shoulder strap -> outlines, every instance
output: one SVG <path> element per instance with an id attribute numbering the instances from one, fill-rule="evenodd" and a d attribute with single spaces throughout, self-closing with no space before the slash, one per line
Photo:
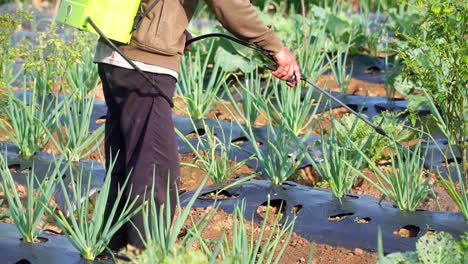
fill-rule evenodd
<path id="1" fill-rule="evenodd" d="M 161 0 L 156 0 L 143 12 L 139 11 L 136 16 L 134 22 L 133 29 L 132 27 L 132 32 L 136 30 L 140 25 L 144 17 L 146 17 L 156 6 L 160 1 Z"/>

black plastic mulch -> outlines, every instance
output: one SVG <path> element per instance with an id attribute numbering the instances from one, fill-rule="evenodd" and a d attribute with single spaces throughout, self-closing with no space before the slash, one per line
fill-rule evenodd
<path id="1" fill-rule="evenodd" d="M 0 263 L 5 264 L 25 264 L 29 263 L 34 264 L 74 264 L 97 263 L 101 263 L 105 264 L 114 262 L 110 260 L 92 261 L 85 261 L 78 252 L 63 235 L 57 235 L 44 233 L 40 236 L 44 242 L 42 243 L 25 243 L 20 240 L 21 236 L 14 225 L 8 224 L 0 224 Z"/>
<path id="2" fill-rule="evenodd" d="M 377 250 L 377 230 L 381 228 L 384 247 L 385 252 L 407 251 L 414 250 L 416 240 L 428 231 L 446 231 L 457 237 L 465 232 L 468 232 L 468 223 L 461 214 L 445 212 L 418 211 L 412 212 L 401 211 L 390 203 L 384 201 L 379 205 L 377 199 L 367 195 L 348 195 L 340 201 L 332 196 L 330 190 L 311 188 L 291 182 L 287 182 L 280 186 L 272 186 L 270 181 L 252 180 L 222 192 L 227 199 L 218 200 L 220 209 L 230 213 L 234 210 L 235 205 L 245 199 L 246 205 L 245 218 L 261 222 L 262 218 L 257 212 L 258 206 L 267 204 L 267 195 L 271 197 L 271 206 L 277 207 L 282 203 L 284 208 L 283 215 L 283 220 L 293 218 L 293 212 L 297 212 L 297 216 L 294 231 L 308 240 L 351 249 L 360 248 L 371 250 Z M 194 208 L 212 206 L 214 201 L 208 197 L 220 188 L 216 189 L 212 186 L 205 188 L 194 204 Z M 189 192 L 182 195 L 181 200 L 183 206 L 191 199 L 193 192 Z M 401 228 L 405 228 L 401 233 L 405 233 L 410 237 L 401 237 L 394 233 Z"/>

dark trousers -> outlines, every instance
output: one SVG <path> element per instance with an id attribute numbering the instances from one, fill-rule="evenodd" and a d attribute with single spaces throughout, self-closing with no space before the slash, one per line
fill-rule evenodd
<path id="1" fill-rule="evenodd" d="M 130 177 L 125 194 L 119 206 L 120 211 L 127 197 L 134 198 L 139 195 L 138 205 L 142 204 L 145 191 L 147 200 L 151 190 L 154 176 L 154 198 L 158 207 L 166 203 L 168 180 L 169 186 L 170 201 L 172 216 L 176 205 L 176 186 L 179 180 L 180 167 L 171 107 L 162 97 L 156 95 L 155 88 L 135 71 L 107 64 L 98 64 L 98 70 L 102 82 L 105 99 L 108 108 L 105 126 L 105 145 L 106 167 L 108 169 L 112 158 L 115 162 L 111 175 L 111 189 L 106 214 L 109 214 L 117 194 L 118 186 L 123 184 L 128 176 Z M 145 248 L 136 229 L 129 223 L 114 236 L 109 246 L 113 251 L 123 247 L 128 243 L 140 248 Z M 171 99 L 175 90 L 176 79 L 168 75 L 147 73 L 165 94 Z M 131 220 L 138 229 L 144 236 L 143 217 L 140 212 Z"/>

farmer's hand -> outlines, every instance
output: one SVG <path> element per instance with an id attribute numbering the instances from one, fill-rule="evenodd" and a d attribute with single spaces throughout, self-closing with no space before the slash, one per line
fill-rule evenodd
<path id="1" fill-rule="evenodd" d="M 274 76 L 282 80 L 287 81 L 287 83 L 290 87 L 295 87 L 297 83 L 301 80 L 301 75 L 299 66 L 294 56 L 287 48 L 283 48 L 280 52 L 273 56 L 278 66 L 277 70 L 273 72 Z M 297 79 L 293 82 L 288 81 L 293 75 Z"/>
<path id="2" fill-rule="evenodd" d="M 186 42 L 187 42 L 193 38 L 193 36 L 186 30 L 185 29 L 184 34 L 186 38 Z M 184 52 L 186 52 L 190 51 L 191 47 L 191 45 L 186 45 L 184 49 Z"/>

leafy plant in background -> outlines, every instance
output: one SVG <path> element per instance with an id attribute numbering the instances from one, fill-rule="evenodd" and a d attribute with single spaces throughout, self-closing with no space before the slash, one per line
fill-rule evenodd
<path id="1" fill-rule="evenodd" d="M 193 224 L 192 228 L 187 228 L 187 234 L 183 238 L 179 238 L 180 232 L 184 229 L 194 203 L 199 196 L 206 183 L 210 175 L 206 175 L 199 186 L 196 190 L 187 204 L 184 208 L 180 205 L 179 196 L 175 195 L 177 203 L 176 212 L 177 217 L 174 222 L 172 218 L 169 192 L 167 192 L 166 200 L 166 204 L 159 208 L 154 199 L 149 199 L 142 211 L 143 216 L 144 236 L 142 236 L 146 249 L 141 255 L 137 257 L 136 263 L 192 263 L 187 261 L 194 261 L 193 263 L 206 263 L 206 257 L 201 252 L 193 251 L 189 251 L 194 242 L 201 239 L 198 233 L 203 231 L 207 226 L 215 211 L 216 207 L 212 209 L 199 220 Z M 154 187 L 149 191 L 150 197 L 154 197 Z M 155 185 L 153 180 L 153 186 Z"/>
<path id="2" fill-rule="evenodd" d="M 95 99 L 95 91 L 92 92 L 89 97 L 83 96 L 87 87 L 83 87 L 81 91 L 77 90 L 72 95 L 65 96 L 63 106 L 61 113 L 62 120 L 56 119 L 55 126 L 55 131 L 59 140 L 57 142 L 49 132 L 51 140 L 61 154 L 65 156 L 67 160 L 76 162 L 88 156 L 97 149 L 99 149 L 100 144 L 103 140 L 104 126 L 101 126 L 90 134 L 89 130 Z"/>
<path id="3" fill-rule="evenodd" d="M 311 26 L 319 28 L 323 25 L 325 25 L 326 31 L 326 42 L 325 46 L 328 52 L 334 52 L 338 50 L 345 50 L 349 48 L 356 50 L 361 49 L 365 40 L 363 33 L 364 29 L 361 28 L 361 19 L 360 15 L 347 13 L 343 6 L 340 6 L 336 1 L 332 1 L 329 5 L 322 6 L 312 6 L 308 17 L 312 20 Z"/>
<path id="4" fill-rule="evenodd" d="M 187 109 L 187 114 L 194 120 L 201 120 L 211 111 L 214 105 L 214 101 L 227 78 L 227 75 L 218 63 L 209 67 L 208 59 L 211 55 L 213 51 L 213 41 L 207 53 L 207 57 L 203 62 L 201 59 L 201 50 L 197 49 L 194 55 L 184 56 L 182 60 L 181 74 L 179 84 L 177 87 L 177 91 Z M 205 78 L 209 75 L 208 79 Z"/>
<path id="5" fill-rule="evenodd" d="M 28 12 L 20 10 L 15 12 L 4 12 L 0 17 L 0 88 L 8 86 L 16 80 L 23 70 L 19 69 L 15 71 L 14 66 L 16 57 L 24 52 L 23 46 L 19 45 L 13 47 L 12 42 L 12 34 L 24 23 L 31 20 L 32 16 Z"/>
<path id="6" fill-rule="evenodd" d="M 0 182 L 0 191 L 2 191 L 9 207 L 9 215 L 13 220 L 16 227 L 21 235 L 24 242 L 31 243 L 36 242 L 37 237 L 41 234 L 47 222 L 45 220 L 39 229 L 36 229 L 44 216 L 55 189 L 57 176 L 61 176 L 59 167 L 56 167 L 52 170 L 49 166 L 48 176 L 41 181 L 37 180 L 33 167 L 26 177 L 27 181 L 26 187 L 25 202 L 23 202 L 20 196 L 20 191 L 17 189 L 15 181 L 8 167 L 7 157 L 0 156 L 0 173 L 2 176 L 3 181 Z"/>
<path id="7" fill-rule="evenodd" d="M 402 60 L 402 75 L 399 79 L 399 85 L 396 86 L 400 93 L 409 97 L 411 109 L 415 110 L 420 106 L 429 104 L 428 99 L 421 92 L 427 93 L 431 99 L 439 109 L 442 116 L 446 121 L 444 129 L 448 132 L 447 134 L 451 144 L 458 145 L 462 156 L 464 181 L 468 184 L 468 172 L 467 143 L 466 138 L 468 134 L 468 90 L 466 86 L 466 80 L 468 65 L 467 55 L 468 50 L 466 41 L 467 27 L 466 14 L 468 10 L 465 2 L 453 0 L 445 1 L 437 0 L 417 1 L 415 8 L 422 14 L 421 22 L 416 24 L 413 35 L 401 33 L 405 41 L 400 44 L 397 51 Z"/>
<path id="8" fill-rule="evenodd" d="M 445 153 L 438 146 L 438 150 L 440 153 L 444 153 L 444 157 L 445 163 L 447 167 L 447 174 L 444 178 L 439 169 L 437 172 L 438 176 L 438 181 L 444 188 L 453 200 L 461 212 L 464 216 L 464 218 L 468 220 L 468 200 L 467 185 L 466 176 L 464 176 L 463 171 L 456 163 L 453 171 L 448 167 L 450 166 L 449 157 L 456 157 L 456 152 L 454 148 L 456 147 L 451 144 L 447 144 L 447 149 Z M 429 108 L 433 115 L 437 121 L 441 130 L 445 137 L 449 138 L 449 131 L 450 130 L 446 129 L 448 122 L 448 117 L 442 115 L 432 99 L 427 92 L 424 93 L 429 103 Z M 457 178 L 458 184 L 453 180 Z M 430 135 L 429 133 L 429 137 L 434 141 L 435 141 Z"/>
<path id="9" fill-rule="evenodd" d="M 335 123 L 335 129 L 339 140 L 342 144 L 349 139 L 357 146 L 373 161 L 378 161 L 388 157 L 393 153 L 384 150 L 393 147 L 393 143 L 391 140 L 376 133 L 374 129 L 366 124 L 365 122 L 350 114 L 344 114 L 339 122 Z M 404 142 L 415 138 L 413 131 L 406 127 L 402 121 L 398 120 L 398 114 L 390 112 L 382 112 L 381 115 L 374 117 L 372 121 L 379 126 L 398 142 Z M 369 137 L 372 137 L 372 141 L 368 144 Z M 352 155 L 353 151 L 349 153 Z"/>
<path id="10" fill-rule="evenodd" d="M 425 156 L 422 152 L 422 143 L 418 142 L 411 151 L 409 148 L 401 147 L 394 143 L 394 147 L 396 155 L 391 157 L 391 171 L 384 171 L 361 151 L 358 146 L 354 145 L 376 175 L 377 181 L 373 180 L 359 170 L 355 169 L 362 177 L 382 193 L 384 197 L 387 197 L 391 200 L 398 206 L 400 210 L 415 211 L 419 205 L 428 195 L 432 188 L 431 178 L 429 172 L 424 168 L 425 164 Z"/>
<path id="11" fill-rule="evenodd" d="M 220 129 L 221 135 L 215 134 L 214 129 L 209 127 L 205 124 L 204 126 L 205 136 L 203 137 L 196 133 L 197 141 L 197 145 L 193 146 L 186 137 L 177 130 L 178 134 L 191 149 L 196 158 L 195 163 L 183 163 L 183 165 L 200 169 L 209 175 L 215 184 L 226 182 L 229 177 L 233 176 L 236 171 L 246 164 L 249 159 L 238 162 L 229 160 L 233 158 L 232 146 L 233 148 L 232 139 L 232 125 L 228 135 L 226 135 L 224 129 Z M 219 120 L 217 125 L 221 127 Z"/>
<path id="12" fill-rule="evenodd" d="M 318 161 L 309 155 L 307 156 L 312 166 L 324 181 L 328 183 L 334 197 L 341 199 L 353 186 L 359 174 L 356 170 L 360 171 L 364 168 L 366 164 L 363 157 L 356 152 L 350 150 L 349 145 L 350 138 L 348 137 L 341 143 L 335 131 L 335 123 L 338 122 L 331 118 L 331 130 L 326 139 L 322 131 L 321 137 L 321 148 L 323 155 L 323 160 Z M 356 126 L 353 126 L 351 131 L 348 133 L 352 134 Z M 372 137 L 368 137 L 368 142 L 372 142 Z"/>
<path id="13" fill-rule="evenodd" d="M 353 65 L 351 65 L 351 69 L 347 72 L 347 67 L 348 57 L 351 41 L 352 36 L 350 36 L 348 43 L 344 50 L 338 49 L 335 55 L 331 57 L 327 55 L 327 59 L 336 83 L 340 89 L 342 95 L 346 95 L 349 85 L 351 81 L 353 69 Z"/>
<path id="14" fill-rule="evenodd" d="M 77 249 L 85 260 L 93 260 L 106 249 L 109 242 L 113 235 L 136 214 L 142 209 L 142 206 L 136 207 L 138 196 L 131 200 L 130 194 L 132 189 L 130 186 L 127 199 L 123 200 L 123 196 L 126 191 L 126 187 L 128 182 L 128 177 L 123 185 L 119 187 L 115 201 L 110 206 L 111 212 L 107 219 L 103 216 L 107 205 L 111 180 L 110 174 L 115 162 L 111 162 L 110 169 L 107 171 L 104 183 L 96 199 L 94 210 L 91 209 L 91 202 L 88 198 L 91 194 L 91 177 L 87 177 L 88 181 L 84 183 L 83 181 L 84 175 L 82 170 L 78 175 L 74 175 L 73 169 L 69 169 L 69 178 L 72 184 L 66 184 L 63 178 L 59 177 L 58 181 L 65 200 L 65 208 L 60 208 L 65 212 L 76 212 L 74 216 L 66 218 L 67 214 L 53 208 L 48 208 L 49 213 L 53 216 L 59 227 L 73 246 Z M 121 213 L 117 214 L 117 207 L 122 203 Z M 70 168 L 73 164 L 67 164 Z"/>
<path id="15" fill-rule="evenodd" d="M 298 136 L 306 130 L 310 126 L 315 127 L 320 119 L 320 118 L 314 120 L 322 98 L 321 94 L 317 99 L 317 94 L 314 93 L 314 89 L 307 87 L 305 89 L 305 93 L 303 93 L 304 89 L 300 86 L 294 89 L 292 89 L 283 82 L 275 81 L 270 95 L 268 100 L 267 111 L 270 115 L 271 119 L 276 126 L 284 126 L 296 136 Z"/>
<path id="16" fill-rule="evenodd" d="M 416 252 L 398 252 L 389 254 L 386 256 L 383 255 L 383 249 L 381 245 L 379 248 L 379 257 L 378 264 L 392 264 L 403 263 L 414 264 L 418 263 L 429 264 L 465 263 L 466 259 L 466 249 L 463 245 L 467 243 L 467 232 L 458 242 L 449 232 L 440 232 L 432 233 L 428 232 L 416 242 Z M 379 241 L 381 241 L 381 235 L 379 232 Z"/>
<path id="17" fill-rule="evenodd" d="M 66 73 L 71 65 L 81 62 L 82 51 L 90 46 L 95 39 L 91 34 L 84 32 L 76 31 L 73 36 L 72 41 L 66 40 L 59 35 L 58 26 L 53 22 L 46 32 L 41 33 L 34 43 L 29 43 L 29 52 L 23 55 L 24 61 L 23 66 L 30 79 L 40 84 L 37 88 L 42 88 L 38 92 L 42 95 L 46 95 L 53 91 L 57 81 L 63 81 Z"/>
<path id="18" fill-rule="evenodd" d="M 28 97 L 28 93 L 24 92 L 21 99 L 17 98 L 11 89 L 8 89 L 8 105 L 3 109 L 8 119 L 0 119 L 0 128 L 19 149 L 19 154 L 24 157 L 29 158 L 45 146 L 49 139 L 48 132 L 53 126 L 58 117 L 58 113 L 61 103 L 56 102 L 57 98 L 53 96 L 39 96 L 36 88 L 31 90 Z M 49 103 L 48 99 L 52 100 Z"/>

